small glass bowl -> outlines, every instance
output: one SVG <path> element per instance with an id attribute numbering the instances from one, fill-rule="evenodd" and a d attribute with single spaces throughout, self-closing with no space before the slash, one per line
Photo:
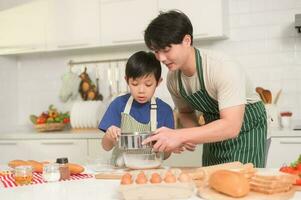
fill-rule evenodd
<path id="1" fill-rule="evenodd" d="M 15 182 L 19 185 L 26 185 L 31 183 L 33 178 L 33 177 L 32 173 L 33 169 L 31 166 L 27 166 L 23 165 L 25 166 L 19 166 L 14 169 L 14 173 L 13 175 Z"/>
<path id="2" fill-rule="evenodd" d="M 55 163 L 48 163 L 50 164 L 45 164 L 43 167 L 43 177 L 44 181 L 51 182 L 59 181 L 60 179 L 60 177 L 59 164 Z"/>

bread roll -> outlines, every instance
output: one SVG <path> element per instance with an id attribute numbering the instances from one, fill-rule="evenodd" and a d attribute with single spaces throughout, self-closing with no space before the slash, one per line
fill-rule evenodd
<path id="1" fill-rule="evenodd" d="M 209 181 L 209 186 L 215 190 L 229 196 L 236 197 L 242 197 L 248 194 L 250 190 L 250 187 L 247 179 L 241 173 L 228 170 L 219 170 L 211 174 Z"/>
<path id="2" fill-rule="evenodd" d="M 84 171 L 84 167 L 83 167 L 80 165 L 72 163 L 68 163 L 68 166 L 71 174 L 79 174 L 83 172 Z"/>
<path id="3" fill-rule="evenodd" d="M 29 164 L 27 161 L 21 160 L 13 160 L 9 162 L 8 165 L 9 167 L 14 168 L 18 166 L 26 165 L 30 165 Z"/>
<path id="4" fill-rule="evenodd" d="M 43 163 L 33 160 L 28 160 L 27 163 L 32 166 L 34 171 L 37 172 L 42 173 L 43 171 Z"/>

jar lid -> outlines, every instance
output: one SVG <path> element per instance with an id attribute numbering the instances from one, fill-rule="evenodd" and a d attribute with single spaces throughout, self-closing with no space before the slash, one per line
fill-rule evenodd
<path id="1" fill-rule="evenodd" d="M 68 158 L 64 157 L 62 158 L 58 158 L 56 159 L 56 163 L 63 164 L 69 163 L 68 162 Z"/>

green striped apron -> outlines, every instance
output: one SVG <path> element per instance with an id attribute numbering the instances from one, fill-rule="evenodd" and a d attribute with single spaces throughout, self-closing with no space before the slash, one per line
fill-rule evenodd
<path id="1" fill-rule="evenodd" d="M 137 121 L 131 116 L 130 117 L 130 112 L 133 101 L 133 98 L 134 97 L 130 96 L 127 102 L 123 113 L 121 113 L 121 134 L 124 133 L 136 132 L 151 131 L 155 131 L 157 127 L 157 107 L 156 102 L 154 96 L 151 100 L 150 111 L 150 121 L 148 124 L 144 124 Z M 122 156 L 123 150 L 118 148 L 118 146 L 115 146 L 112 153 L 111 162 L 112 165 L 118 167 L 124 167 L 124 162 Z"/>
<path id="2" fill-rule="evenodd" d="M 241 130 L 237 138 L 225 140 L 219 142 L 207 143 L 203 145 L 203 156 L 202 158 L 203 166 L 206 166 L 235 161 L 239 161 L 243 163 L 253 163 L 257 167 L 264 167 L 265 163 L 266 142 L 267 134 L 267 127 L 266 112 L 262 101 L 251 104 L 247 104 L 245 108 L 245 112 Z M 200 90 L 188 96 L 181 81 L 181 73 L 179 70 L 178 76 L 180 92 L 181 96 L 195 109 L 203 113 L 206 124 L 211 122 L 220 118 L 219 112 L 218 103 L 215 99 L 211 98 L 206 90 L 203 77 L 202 60 L 198 49 L 195 49 L 196 64 L 198 76 L 200 83 Z"/>

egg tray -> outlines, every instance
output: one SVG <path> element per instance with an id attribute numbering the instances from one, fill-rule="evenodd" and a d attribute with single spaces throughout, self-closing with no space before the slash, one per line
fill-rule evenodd
<path id="1" fill-rule="evenodd" d="M 189 198 L 196 193 L 196 188 L 192 179 L 187 182 L 182 182 L 178 180 L 179 176 L 182 171 L 179 169 L 169 169 L 171 170 L 163 169 L 156 169 L 152 170 L 137 170 L 129 173 L 132 175 L 132 183 L 127 185 L 120 185 L 119 189 L 123 199 L 128 200 L 147 200 L 154 199 L 152 200 L 161 199 L 184 199 Z M 144 184 L 137 184 L 135 181 L 138 174 L 142 171 L 145 173 L 148 181 Z M 167 183 L 163 181 L 165 175 L 169 170 L 176 178 L 176 183 Z M 152 173 L 158 173 L 162 179 L 162 183 L 151 183 L 150 178 Z"/>

